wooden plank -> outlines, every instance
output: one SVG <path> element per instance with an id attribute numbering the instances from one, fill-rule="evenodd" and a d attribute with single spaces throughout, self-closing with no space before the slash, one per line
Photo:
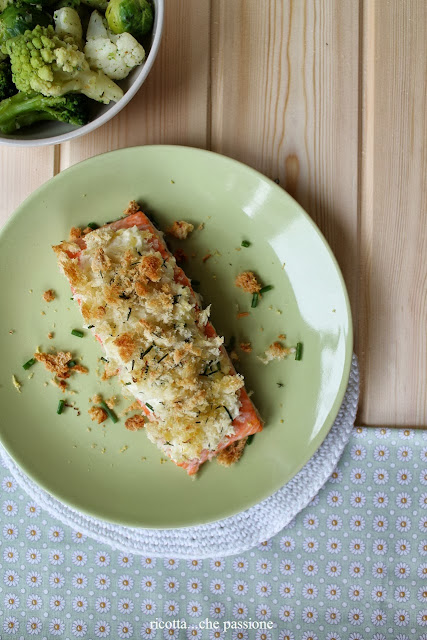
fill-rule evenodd
<path id="1" fill-rule="evenodd" d="M 281 184 L 308 212 L 320 227 L 331 245 L 343 271 L 355 315 L 357 294 L 358 89 L 359 5 L 352 0 L 272 0 L 266 3 L 255 0 L 212 0 L 212 148 L 251 165 L 273 179 L 279 178 Z"/>
<path id="2" fill-rule="evenodd" d="M 146 144 L 180 144 L 205 148 L 207 144 L 207 128 L 209 72 L 209 34 L 210 0 L 165 0 L 165 21 L 163 38 L 158 56 L 149 76 L 141 89 L 126 108 L 111 121 L 93 133 L 79 140 L 61 145 L 60 170 L 85 158 L 117 148 Z"/>
<path id="3" fill-rule="evenodd" d="M 386 2 L 365 2 L 363 42 L 364 92 L 362 167 L 361 182 L 361 257 L 362 273 L 359 315 L 360 355 L 364 376 L 364 398 L 360 412 L 360 420 L 369 424 L 427 425 L 427 182 L 427 124 L 426 115 L 427 5 L 425 0 L 390 0 Z"/>
<path id="4" fill-rule="evenodd" d="M 19 204 L 31 193 L 54 174 L 54 164 L 55 152 L 53 147 L 47 147 L 36 149 L 24 149 L 13 147 L 0 146 L 0 227 L 4 224 L 10 215 Z"/>

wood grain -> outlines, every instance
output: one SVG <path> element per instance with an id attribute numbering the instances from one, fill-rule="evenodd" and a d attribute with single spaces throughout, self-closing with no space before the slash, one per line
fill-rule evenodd
<path id="1" fill-rule="evenodd" d="M 357 286 L 357 219 L 359 44 L 359 13 L 357 4 L 352 0 L 327 1 L 309 0 L 272 1 L 264 3 L 254 0 L 213 0 L 212 25 L 212 145 L 213 149 L 249 164 L 272 178 L 279 178 L 282 186 L 305 208 L 320 227 L 334 250 L 346 280 L 354 312 L 356 312 Z"/>
<path id="2" fill-rule="evenodd" d="M 359 355 L 364 376 L 364 391 L 360 411 L 360 420 L 369 424 L 427 425 L 427 122 L 426 80 L 427 74 L 427 3 L 423 0 L 391 0 L 386 2 L 365 2 L 363 56 L 364 76 L 360 217 L 361 251 L 360 259 L 361 271 L 359 317 Z"/>
<path id="3" fill-rule="evenodd" d="M 166 0 L 164 33 L 158 56 L 147 80 L 128 106 L 111 121 L 93 133 L 76 141 L 61 145 L 60 162 L 61 170 L 85 158 L 114 149 L 144 144 L 179 144 L 205 148 L 207 144 L 207 131 L 209 71 L 209 47 L 210 7 L 209 0 Z"/>
<path id="4" fill-rule="evenodd" d="M 16 207 L 31 193 L 54 174 L 55 155 L 53 147 L 46 147 L 38 149 L 24 149 L 13 147 L 0 146 L 0 226 L 4 224 Z"/>

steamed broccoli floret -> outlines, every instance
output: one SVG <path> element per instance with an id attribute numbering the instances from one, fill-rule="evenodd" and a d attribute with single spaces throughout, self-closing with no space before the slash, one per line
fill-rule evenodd
<path id="1" fill-rule="evenodd" d="M 55 120 L 78 126 L 86 124 L 89 118 L 88 100 L 85 96 L 74 94 L 58 97 L 46 97 L 39 94 L 29 94 L 19 93 L 0 102 L 0 132 L 4 134 L 11 134 L 22 128 L 43 120 Z"/>
<path id="2" fill-rule="evenodd" d="M 84 50 L 87 59 L 92 69 L 97 69 L 101 70 L 112 79 L 122 79 L 127 77 L 132 69 L 142 63 L 145 57 L 145 51 L 141 44 L 129 33 L 125 33 L 116 35 L 106 28 L 106 23 L 102 16 L 95 10 L 90 19 L 86 35 L 87 41 Z"/>
<path id="3" fill-rule="evenodd" d="M 0 62 L 0 100 L 4 100 L 4 99 L 9 97 L 16 93 L 16 89 L 13 83 L 12 78 L 12 73 L 9 59 L 5 60 Z"/>
<path id="4" fill-rule="evenodd" d="M 36 25 L 47 26 L 54 22 L 51 15 L 37 7 L 17 2 L 8 6 L 0 15 L 0 45 L 9 39 L 22 34 L 29 29 L 33 29 Z"/>
<path id="5" fill-rule="evenodd" d="M 60 96 L 70 92 L 79 92 L 97 101 L 107 104 L 111 101 L 118 101 L 123 95 L 123 90 L 102 72 L 91 70 L 89 64 L 84 55 L 75 44 L 61 40 L 56 34 L 52 26 L 44 27 L 37 26 L 33 30 L 15 38 L 8 40 L 3 47 L 4 51 L 10 56 L 12 68 L 13 80 L 18 90 L 26 93 L 37 92 L 47 96 Z"/>
<path id="6" fill-rule="evenodd" d="M 138 41 L 152 29 L 154 17 L 151 3 L 147 0 L 110 0 L 105 13 L 109 28 L 113 33 L 118 34 L 126 32 L 132 34 Z"/>

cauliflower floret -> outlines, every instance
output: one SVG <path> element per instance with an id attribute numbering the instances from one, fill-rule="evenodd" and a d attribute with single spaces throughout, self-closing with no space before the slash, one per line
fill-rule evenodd
<path id="1" fill-rule="evenodd" d="M 126 78 L 132 69 L 142 63 L 145 58 L 145 51 L 141 44 L 129 33 L 124 33 L 116 35 L 106 28 L 104 19 L 96 10 L 91 15 L 87 31 L 87 41 L 84 50 L 85 55 L 92 69 L 101 70 L 109 77 L 117 80 Z"/>
<path id="2" fill-rule="evenodd" d="M 67 41 L 67 37 L 71 37 L 76 44 L 81 48 L 83 44 L 83 33 L 81 21 L 79 15 L 75 9 L 71 7 L 62 7 L 54 12 L 55 31 L 62 40 Z"/>

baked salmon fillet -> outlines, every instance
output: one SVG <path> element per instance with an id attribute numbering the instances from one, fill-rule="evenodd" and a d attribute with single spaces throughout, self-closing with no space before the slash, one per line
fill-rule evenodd
<path id="1" fill-rule="evenodd" d="M 70 240 L 53 247 L 60 268 L 70 283 L 74 298 L 79 304 L 86 327 L 91 329 L 103 347 L 110 369 L 118 369 L 121 384 L 137 399 L 148 419 L 145 426 L 148 438 L 160 448 L 175 464 L 185 469 L 189 475 L 196 474 L 201 464 L 217 456 L 225 464 L 239 457 L 247 437 L 262 430 L 262 422 L 244 387 L 243 377 L 236 373 L 223 344 L 209 320 L 210 306 L 203 310 L 189 280 L 168 249 L 161 233 L 135 203 L 131 203 L 124 218 L 85 233 L 73 228 Z"/>

